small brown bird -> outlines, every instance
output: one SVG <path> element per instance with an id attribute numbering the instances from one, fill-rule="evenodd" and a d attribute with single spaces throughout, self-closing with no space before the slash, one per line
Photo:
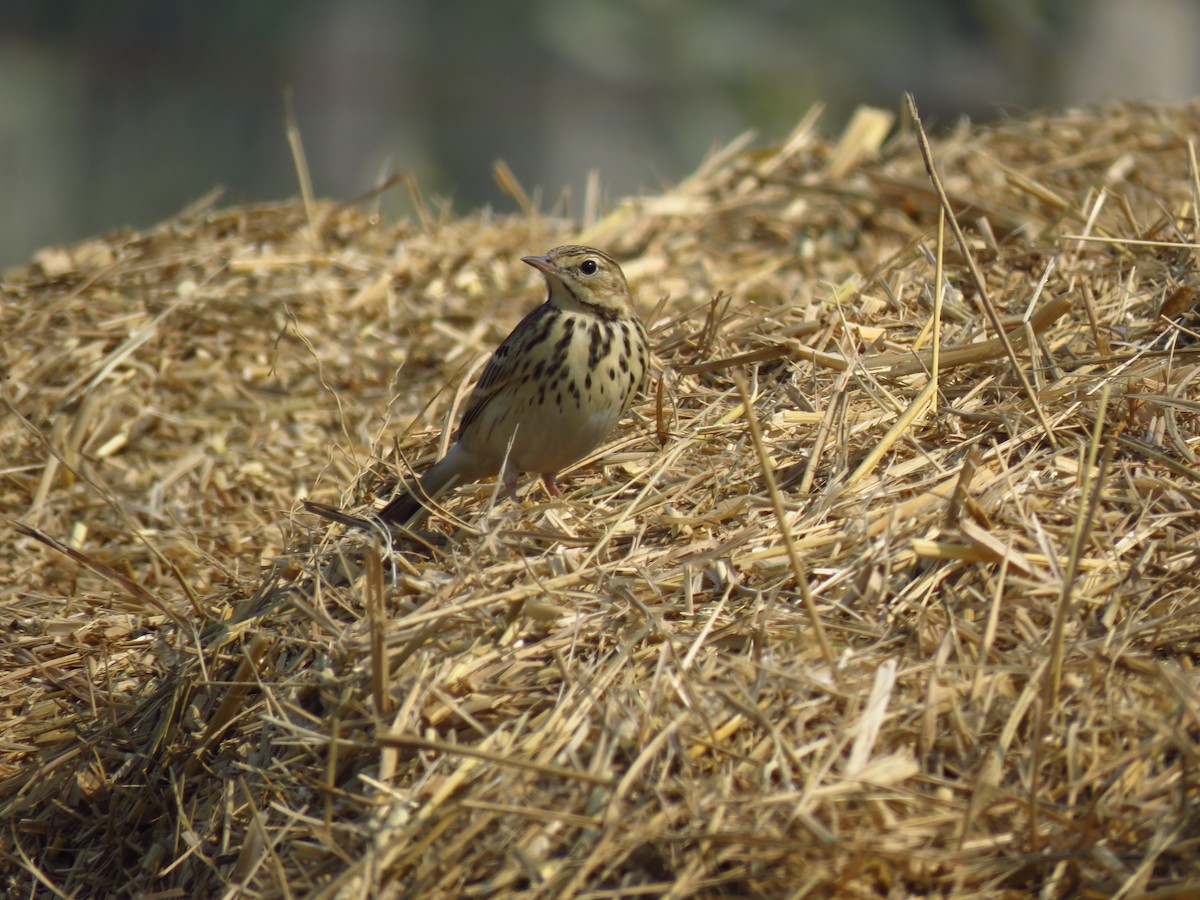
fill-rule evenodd
<path id="1" fill-rule="evenodd" d="M 560 496 L 556 472 L 582 458 L 604 440 L 644 384 L 649 369 L 650 349 L 645 329 L 633 309 L 631 295 L 624 274 L 616 262 L 599 250 L 581 246 L 562 246 L 542 256 L 526 256 L 523 261 L 542 272 L 550 289 L 546 301 L 526 315 L 495 351 L 471 395 L 449 451 L 420 480 L 419 494 L 434 496 L 454 478 L 459 484 L 500 473 L 509 496 L 516 500 L 515 488 L 521 473 L 539 473 L 552 496 Z M 415 493 L 402 493 L 377 513 L 384 522 L 406 522 L 422 507 Z"/>

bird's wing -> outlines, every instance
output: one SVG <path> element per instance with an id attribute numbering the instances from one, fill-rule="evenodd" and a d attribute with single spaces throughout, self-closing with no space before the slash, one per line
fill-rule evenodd
<path id="1" fill-rule="evenodd" d="M 557 310 L 548 303 L 543 303 L 527 314 L 493 353 L 482 375 L 472 390 L 455 435 L 456 442 L 484 410 L 513 380 L 523 355 L 522 348 L 531 340 L 536 340 L 543 329 L 543 319 Z"/>

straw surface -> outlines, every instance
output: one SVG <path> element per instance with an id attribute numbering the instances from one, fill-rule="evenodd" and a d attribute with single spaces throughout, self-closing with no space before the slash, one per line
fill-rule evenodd
<path id="1" fill-rule="evenodd" d="M 939 202 L 909 118 L 887 142 L 888 118 L 867 110 L 837 143 L 820 139 L 809 116 L 779 148 L 729 147 L 664 195 L 631 199 L 584 227 L 534 212 L 383 223 L 363 206 L 316 203 L 189 211 L 155 228 L 46 251 L 0 279 L 1 507 L 8 517 L 0 554 L 0 880 L 16 896 L 489 896 L 1118 895 L 1200 890 L 1200 683 L 1200 400 L 1196 292 L 1198 106 L 1120 107 L 951 131 L 930 152 L 966 245 L 938 236 Z M 600 245 L 625 264 L 663 373 L 602 450 L 564 476 L 561 502 L 531 482 L 518 508 L 488 483 L 454 491 L 416 537 L 396 545 L 305 512 L 305 497 L 360 515 L 389 496 L 398 476 L 435 459 L 473 372 L 544 288 L 519 258 L 569 241 Z"/>

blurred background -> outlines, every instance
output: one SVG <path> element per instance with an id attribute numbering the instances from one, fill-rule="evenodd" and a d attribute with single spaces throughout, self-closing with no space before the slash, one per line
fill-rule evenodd
<path id="1" fill-rule="evenodd" d="M 764 144 L 782 139 L 814 101 L 826 103 L 821 130 L 835 136 L 854 106 L 865 103 L 898 109 L 903 90 L 913 90 L 928 126 L 1126 98 L 1177 101 L 1200 93 L 1200 5 L 1193 0 L 774 0 L 510 0 L 501 4 L 460 0 L 256 0 L 168 3 L 146 0 L 4 0 L 0 5 L 0 268 L 25 262 L 36 249 L 128 226 L 143 228 L 171 215 L 218 185 L 226 189 L 222 204 L 294 197 L 297 184 L 284 130 L 284 94 L 290 89 L 317 195 L 341 199 L 359 195 L 392 169 L 416 174 L 426 196 L 445 198 L 459 214 L 487 204 L 504 213 L 516 208 L 491 179 L 492 162 L 506 160 L 527 192 L 541 187 L 544 210 L 570 190 L 576 215 L 588 170 L 597 170 L 608 200 L 672 183 L 690 172 L 711 149 L 752 128 Z M 384 202 L 387 215 L 404 215 L 408 194 L 394 188 Z"/>

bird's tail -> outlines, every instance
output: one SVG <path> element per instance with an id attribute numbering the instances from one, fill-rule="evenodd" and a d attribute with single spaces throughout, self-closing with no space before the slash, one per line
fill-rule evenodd
<path id="1" fill-rule="evenodd" d="M 423 475 L 416 489 L 400 493 L 375 515 L 383 522 L 401 524 L 408 522 L 425 507 L 431 498 L 435 498 L 443 492 L 452 479 L 460 482 L 480 478 L 477 463 L 455 443 L 448 453 Z"/>
<path id="2" fill-rule="evenodd" d="M 418 512 L 422 509 L 422 505 L 413 492 L 405 491 L 396 496 L 376 514 L 377 518 L 386 523 L 402 524 L 407 522 Z"/>

